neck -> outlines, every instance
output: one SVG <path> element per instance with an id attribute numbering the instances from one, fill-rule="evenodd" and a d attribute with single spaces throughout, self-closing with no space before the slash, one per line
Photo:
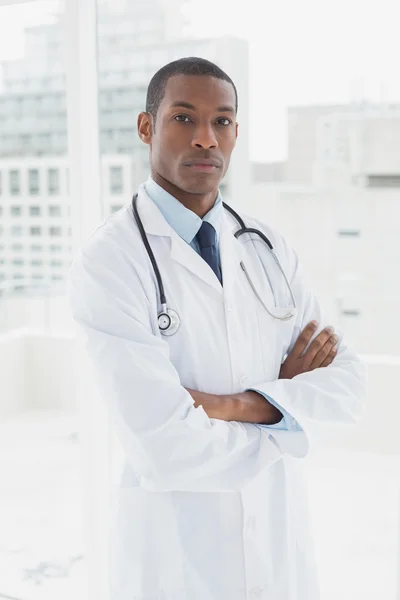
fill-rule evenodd
<path id="1" fill-rule="evenodd" d="M 155 182 L 161 187 L 173 196 L 187 208 L 202 218 L 209 212 L 214 205 L 218 195 L 218 188 L 210 192 L 203 194 L 194 194 L 181 189 L 165 179 L 160 175 L 152 171 L 151 175 Z"/>

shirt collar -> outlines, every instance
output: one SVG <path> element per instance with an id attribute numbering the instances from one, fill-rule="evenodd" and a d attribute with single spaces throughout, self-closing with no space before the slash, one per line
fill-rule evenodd
<path id="1" fill-rule="evenodd" d="M 191 210 L 187 208 L 173 196 L 153 180 L 150 176 L 145 184 L 145 188 L 148 195 L 158 208 L 168 223 L 176 232 L 180 237 L 190 244 L 198 233 L 203 221 L 209 222 L 214 228 L 216 232 L 218 241 L 219 236 L 222 212 L 222 197 L 219 191 L 214 205 L 208 213 L 204 216 L 203 220 Z"/>

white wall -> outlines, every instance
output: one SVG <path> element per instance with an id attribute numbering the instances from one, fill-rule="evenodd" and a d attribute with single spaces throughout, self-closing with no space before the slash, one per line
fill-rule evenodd
<path id="1" fill-rule="evenodd" d="M 74 331 L 74 326 L 70 313 L 68 303 L 67 296 L 63 295 L 58 296 L 45 294 L 41 295 L 37 294 L 33 295 L 29 293 L 25 295 L 10 295 L 0 298 L 0 334 L 20 329 L 30 329 L 43 331 L 48 333 L 53 332 L 63 332 L 69 335 Z"/>
<path id="2" fill-rule="evenodd" d="M 17 414 L 25 410 L 29 401 L 29 391 L 26 385 L 26 368 L 25 335 L 22 333 L 14 332 L 7 335 L 0 335 L 0 419 Z"/>
<path id="3" fill-rule="evenodd" d="M 69 412 L 76 412 L 75 378 L 73 369 L 74 365 L 74 349 L 71 337 L 46 335 L 41 332 L 20 329 L 8 334 L 3 334 L 0 338 L 0 418 L 26 411 L 41 409 L 59 410 Z"/>

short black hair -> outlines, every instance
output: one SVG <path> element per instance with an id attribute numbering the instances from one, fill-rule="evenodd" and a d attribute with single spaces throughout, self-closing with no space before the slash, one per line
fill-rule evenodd
<path id="1" fill-rule="evenodd" d="M 177 75 L 211 76 L 228 82 L 233 86 L 235 94 L 235 110 L 237 113 L 238 105 L 238 96 L 236 87 L 231 78 L 219 67 L 215 64 L 205 59 L 197 57 L 186 57 L 171 62 L 164 66 L 155 73 L 150 82 L 147 90 L 146 105 L 146 111 L 155 117 L 165 93 L 165 88 L 168 81 L 172 76 Z"/>

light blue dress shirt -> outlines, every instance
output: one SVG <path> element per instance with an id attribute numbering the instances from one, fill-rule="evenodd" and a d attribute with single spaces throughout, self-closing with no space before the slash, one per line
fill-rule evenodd
<path id="1" fill-rule="evenodd" d="M 170 226 L 175 230 L 178 235 L 190 245 L 200 254 L 199 246 L 195 238 L 202 224 L 202 219 L 197 215 L 186 207 L 149 177 L 145 184 L 145 188 L 147 193 L 150 198 L 156 205 Z M 262 427 L 281 429 L 292 431 L 299 431 L 301 428 L 295 419 L 277 403 L 270 397 L 256 389 L 251 389 L 265 397 L 270 403 L 279 409 L 283 416 L 282 420 L 278 423 L 273 425 L 259 425 Z M 204 216 L 203 220 L 209 222 L 214 228 L 216 232 L 218 242 L 219 238 L 222 212 L 223 208 L 221 194 L 219 193 L 214 205 L 208 213 Z M 217 245 L 218 261 L 220 261 L 219 252 L 219 248 Z"/>

